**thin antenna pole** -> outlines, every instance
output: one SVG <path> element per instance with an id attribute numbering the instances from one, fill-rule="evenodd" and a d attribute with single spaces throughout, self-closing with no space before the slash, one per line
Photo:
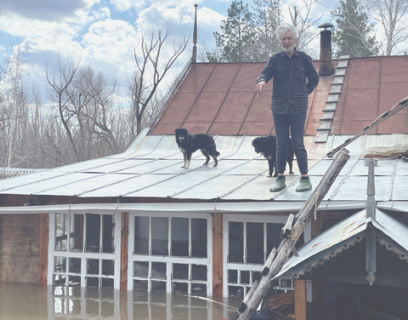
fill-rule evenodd
<path id="1" fill-rule="evenodd" d="M 198 3 L 194 4 L 195 8 L 195 13 L 194 26 L 193 43 L 193 48 L 192 63 L 195 64 L 197 60 L 197 46 L 196 48 L 197 40 L 197 11 Z"/>

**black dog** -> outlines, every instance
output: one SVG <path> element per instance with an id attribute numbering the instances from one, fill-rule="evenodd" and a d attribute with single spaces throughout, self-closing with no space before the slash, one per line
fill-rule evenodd
<path id="1" fill-rule="evenodd" d="M 268 177 L 271 177 L 275 167 L 275 173 L 272 177 L 277 177 L 278 174 L 276 170 L 276 137 L 272 135 L 268 136 L 263 136 L 255 138 L 252 142 L 254 148 L 256 153 L 262 154 L 268 161 L 269 169 L 269 173 Z M 293 164 L 294 152 L 291 143 L 288 149 L 287 162 L 289 166 L 289 173 L 293 175 L 292 164 Z"/>
<path id="2" fill-rule="evenodd" d="M 218 162 L 217 158 L 220 154 L 216 149 L 216 145 L 214 140 L 212 136 L 205 134 L 199 134 L 189 135 L 187 129 L 182 128 L 178 128 L 180 129 L 175 129 L 175 133 L 176 141 L 180 150 L 181 150 L 184 156 L 184 165 L 181 167 L 187 169 L 189 168 L 192 154 L 199 149 L 206 158 L 204 165 L 208 165 L 211 156 L 214 160 L 214 166 L 218 166 Z"/>

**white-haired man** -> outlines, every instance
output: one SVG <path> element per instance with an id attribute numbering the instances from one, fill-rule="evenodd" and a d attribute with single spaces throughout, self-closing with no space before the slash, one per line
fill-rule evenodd
<path id="1" fill-rule="evenodd" d="M 291 25 L 283 25 L 278 28 L 276 32 L 281 44 L 282 51 L 272 56 L 269 60 L 257 79 L 256 91 L 262 93 L 266 83 L 273 78 L 272 104 L 271 107 L 273 115 L 275 127 L 275 132 L 277 140 L 277 150 L 276 163 L 278 175 L 274 185 L 270 189 L 271 192 L 277 192 L 284 189 L 286 186 L 284 173 L 286 164 L 287 150 L 291 139 L 301 176 L 299 184 L 296 189 L 297 192 L 309 191 L 312 187 L 308 174 L 307 152 L 305 148 L 303 138 L 308 105 L 308 96 L 315 88 L 319 81 L 319 77 L 312 63 L 311 57 L 305 53 L 296 49 L 297 37 L 296 29 Z"/>

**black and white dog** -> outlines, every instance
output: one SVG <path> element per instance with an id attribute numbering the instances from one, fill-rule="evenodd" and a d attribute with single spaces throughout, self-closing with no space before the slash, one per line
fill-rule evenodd
<path id="1" fill-rule="evenodd" d="M 272 176 L 275 167 L 275 173 L 273 177 L 277 177 L 278 174 L 276 170 L 276 138 L 273 134 L 268 136 L 263 136 L 253 139 L 252 144 L 254 148 L 256 153 L 262 154 L 268 161 L 269 169 L 269 173 L 268 177 L 272 177 Z M 289 173 L 293 175 L 292 165 L 293 163 L 294 153 L 291 143 L 288 149 L 287 162 L 289 166 Z"/>
<path id="2" fill-rule="evenodd" d="M 206 158 L 204 165 L 208 165 L 211 156 L 214 160 L 214 166 L 218 166 L 218 162 L 217 158 L 220 154 L 216 149 L 216 145 L 213 137 L 207 134 L 196 134 L 192 135 L 188 133 L 187 129 L 181 128 L 175 129 L 176 142 L 179 148 L 182 152 L 184 156 L 184 165 L 181 167 L 188 169 L 190 165 L 191 159 L 192 154 L 199 149 Z"/>

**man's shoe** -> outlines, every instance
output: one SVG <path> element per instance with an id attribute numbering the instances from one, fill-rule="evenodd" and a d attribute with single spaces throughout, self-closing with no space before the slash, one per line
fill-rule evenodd
<path id="1" fill-rule="evenodd" d="M 270 188 L 270 192 L 277 192 L 283 190 L 285 188 L 286 188 L 285 178 L 281 179 L 276 179 L 275 184 Z"/>
<path id="2" fill-rule="evenodd" d="M 300 182 L 296 189 L 297 192 L 303 192 L 308 191 L 312 189 L 312 184 L 311 186 L 310 178 L 306 178 L 308 179 L 300 179 Z"/>

